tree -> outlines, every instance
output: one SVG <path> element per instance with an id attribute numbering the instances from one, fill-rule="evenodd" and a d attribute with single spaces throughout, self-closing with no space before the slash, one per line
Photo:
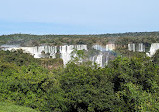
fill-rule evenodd
<path id="1" fill-rule="evenodd" d="M 69 111 L 113 111 L 116 109 L 115 104 L 118 102 L 115 96 L 114 97 L 113 87 L 113 83 L 112 83 L 107 79 L 108 75 L 107 77 L 108 74 L 103 74 L 102 69 L 93 69 L 90 67 L 82 65 L 76 65 L 75 63 L 71 63 L 69 64 L 68 64 L 64 71 L 61 73 L 60 84 L 61 82 L 61 87 L 65 92 L 65 97 L 68 99 L 67 104 L 69 108 Z"/>

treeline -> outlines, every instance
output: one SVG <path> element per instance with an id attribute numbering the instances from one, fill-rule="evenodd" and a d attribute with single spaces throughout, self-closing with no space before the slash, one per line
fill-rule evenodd
<path id="1" fill-rule="evenodd" d="M 40 65 L 41 61 L 37 59 L 35 59 L 27 53 L 23 53 L 20 51 L 0 51 L 0 101 L 11 102 L 20 105 L 30 107 L 39 111 L 46 112 L 53 112 L 51 111 L 60 112 L 88 112 L 132 112 L 136 111 L 141 112 L 151 111 L 155 112 L 159 111 L 159 66 L 157 62 L 155 64 L 154 62 L 156 58 L 151 59 L 143 56 L 130 58 L 122 57 L 118 57 L 114 60 L 109 63 L 109 65 L 103 68 L 98 67 L 96 64 L 92 64 L 87 62 L 79 63 L 75 61 L 70 61 L 65 68 L 61 67 L 54 69 L 48 69 Z"/>
<path id="2" fill-rule="evenodd" d="M 119 45 L 125 45 L 129 43 L 139 43 L 150 44 L 155 42 L 159 42 L 159 32 L 130 32 L 126 33 L 122 33 L 110 34 L 90 35 L 41 35 L 23 34 L 0 35 L 0 44 L 6 44 L 4 43 L 15 44 L 21 44 L 21 46 L 37 46 L 43 44 L 57 45 L 68 44 L 85 44 L 89 45 L 96 44 L 102 44 L 104 45 L 108 43 L 115 43 Z"/>

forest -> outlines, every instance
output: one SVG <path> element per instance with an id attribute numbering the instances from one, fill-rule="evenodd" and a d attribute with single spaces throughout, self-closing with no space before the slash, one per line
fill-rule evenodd
<path id="1" fill-rule="evenodd" d="M 124 45 L 128 43 L 140 43 L 149 44 L 157 42 L 159 42 L 159 32 L 128 32 L 126 33 L 106 34 L 102 34 L 86 35 L 42 35 L 24 34 L 19 34 L 1 35 L 0 38 L 0 45 L 3 44 L 19 44 L 22 46 L 35 46 L 43 44 L 56 45 L 69 44 L 67 45 L 76 44 L 84 44 L 91 45 L 96 43 L 97 44 L 102 44 L 104 45 L 110 42 L 115 43 L 119 45 Z"/>
<path id="2" fill-rule="evenodd" d="M 58 57 L 54 59 L 36 59 L 28 53 L 25 53 L 21 50 L 4 51 L 0 49 L 0 102 L 11 103 L 15 105 L 27 107 L 31 108 L 36 111 L 47 112 L 158 112 L 159 110 L 159 49 L 153 57 L 148 57 L 143 53 L 135 53 L 131 51 L 124 51 L 122 47 L 117 50 L 125 55 L 118 56 L 113 60 L 110 61 L 108 65 L 104 67 L 100 67 L 95 63 L 89 61 L 79 62 L 79 58 L 85 58 L 84 51 L 76 51 L 77 57 L 73 58 L 64 68 L 62 60 Z M 0 37 L 0 44 L 13 43 L 19 43 L 25 46 L 32 46 L 42 44 L 47 44 L 58 45 L 66 43 L 69 44 L 87 44 L 100 43 L 104 44 L 113 41 L 117 44 L 123 45 L 121 44 L 132 42 L 143 42 L 148 44 L 159 41 L 159 32 L 143 32 L 139 33 L 112 34 L 92 35 L 49 35 L 41 36 L 24 34 L 4 35 Z M 55 67 L 49 68 L 48 66 L 52 65 Z"/>

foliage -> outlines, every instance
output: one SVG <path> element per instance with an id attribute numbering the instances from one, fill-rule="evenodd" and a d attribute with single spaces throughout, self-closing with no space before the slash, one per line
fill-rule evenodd
<path id="1" fill-rule="evenodd" d="M 61 85 L 61 87 L 65 92 L 65 97 L 68 99 L 67 104 L 69 108 L 69 111 L 112 111 L 116 108 L 115 107 L 114 103 L 118 101 L 117 100 L 114 94 L 113 89 L 113 83 L 110 82 L 107 77 L 108 77 L 108 74 L 104 74 L 102 70 L 103 69 L 92 69 L 91 67 L 83 66 L 79 66 L 73 63 L 70 63 L 65 69 L 62 73 L 60 81 Z"/>
<path id="2" fill-rule="evenodd" d="M 85 63 L 77 64 L 73 61 L 69 62 L 66 67 L 54 68 L 48 69 L 47 67 L 41 66 L 41 63 L 44 63 L 49 65 L 54 63 L 54 60 L 46 59 L 35 59 L 27 53 L 23 53 L 19 50 L 17 51 L 0 51 L 0 101 L 14 103 L 14 104 L 32 108 L 38 111 L 47 112 L 55 111 L 56 112 L 87 112 L 85 111 L 94 112 L 129 112 L 137 111 L 139 112 L 152 111 L 156 112 L 159 111 L 159 65 L 155 63 L 153 57 L 152 59 L 145 56 L 135 57 L 137 56 L 126 58 L 128 57 L 118 57 L 114 60 L 109 63 L 107 67 L 101 68 L 91 64 Z M 78 58 L 84 58 L 84 51 L 77 51 Z"/>
<path id="3" fill-rule="evenodd" d="M 116 59 L 110 64 L 112 75 L 111 73 L 112 79 L 113 84 L 114 82 L 114 90 L 117 94 L 117 96 L 121 99 L 123 106 L 121 106 L 121 109 L 127 111 L 153 111 L 158 111 L 159 104 L 156 94 L 158 94 L 159 87 L 158 84 L 159 84 L 158 81 L 159 74 L 158 69 L 159 66 L 155 65 L 149 58 L 131 58 L 133 59 L 123 58 L 120 57 Z"/>
<path id="4" fill-rule="evenodd" d="M 152 58 L 154 63 L 159 64 L 159 50 L 157 50 L 155 54 L 154 54 Z"/>
<path id="5" fill-rule="evenodd" d="M 2 51 L 1 49 L 0 54 L 0 61 L 4 62 L 5 64 L 5 62 L 14 63 L 19 66 L 25 65 L 29 65 L 31 63 L 37 63 L 38 65 L 38 61 L 32 56 L 28 53 L 23 53 L 23 50 L 19 49 L 20 50 L 12 50 L 11 52 L 9 51 Z"/>
<path id="6" fill-rule="evenodd" d="M 106 34 L 82 35 L 41 35 L 23 34 L 0 35 L 0 44 L 6 44 L 4 43 L 11 44 L 19 44 L 22 46 L 35 46 L 43 44 L 56 45 L 69 44 L 67 45 L 74 44 L 84 44 L 91 45 L 97 43 L 95 44 L 100 44 L 104 45 L 110 42 L 116 43 L 118 45 L 125 45 L 131 42 L 136 43 L 143 43 L 149 45 L 149 44 L 159 42 L 159 32 L 128 32 L 126 33 L 120 33 L 110 34 Z"/>

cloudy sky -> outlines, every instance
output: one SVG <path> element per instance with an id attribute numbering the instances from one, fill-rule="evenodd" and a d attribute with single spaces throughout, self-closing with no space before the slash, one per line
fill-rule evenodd
<path id="1" fill-rule="evenodd" d="M 0 0 L 0 35 L 5 34 L 19 33 L 44 34 L 93 34 L 114 33 L 130 32 L 151 31 L 159 31 L 159 0 Z"/>

